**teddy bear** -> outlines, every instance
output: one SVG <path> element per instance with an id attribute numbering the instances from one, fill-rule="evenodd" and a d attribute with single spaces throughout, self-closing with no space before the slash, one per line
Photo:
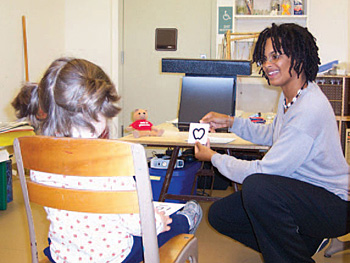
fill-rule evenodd
<path id="1" fill-rule="evenodd" d="M 125 129 L 128 131 L 132 131 L 135 138 L 150 136 L 161 136 L 164 132 L 164 130 L 155 128 L 152 123 L 148 120 L 148 114 L 147 110 L 141 109 L 135 109 L 133 113 L 133 119 L 134 123 L 130 124 L 128 128 Z"/>

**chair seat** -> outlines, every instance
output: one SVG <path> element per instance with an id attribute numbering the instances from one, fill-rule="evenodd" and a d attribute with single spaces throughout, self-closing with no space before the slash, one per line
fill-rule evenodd
<path id="1" fill-rule="evenodd" d="M 350 249 L 350 241 L 342 241 L 337 238 L 332 238 L 329 245 L 325 251 L 324 253 L 324 257 L 330 258 L 333 254 L 349 249 Z"/>
<path id="2" fill-rule="evenodd" d="M 51 262 L 48 258 L 45 258 L 40 260 L 39 259 L 39 263 L 51 263 Z"/>
<path id="3" fill-rule="evenodd" d="M 197 252 L 198 246 L 198 242 L 196 237 L 192 234 L 181 234 L 176 236 L 171 239 L 159 249 L 160 257 L 160 262 L 162 263 L 171 262 L 178 263 L 191 262 L 185 260 L 191 255 L 195 256 L 195 258 L 192 258 L 193 262 L 197 262 L 196 260 L 198 256 L 195 252 Z"/>

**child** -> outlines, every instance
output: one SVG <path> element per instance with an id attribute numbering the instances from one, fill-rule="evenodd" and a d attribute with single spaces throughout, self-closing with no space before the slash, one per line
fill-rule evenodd
<path id="1" fill-rule="evenodd" d="M 106 133 L 107 127 L 107 120 L 116 116 L 120 110 L 115 104 L 119 101 L 119 97 L 114 86 L 109 78 L 101 68 L 90 62 L 82 59 L 66 58 L 61 58 L 54 61 L 47 70 L 39 84 L 26 83 L 12 103 L 18 118 L 27 118 L 39 134 L 50 136 L 67 137 L 98 138 Z M 50 221 L 49 240 L 50 245 L 44 252 L 52 262 L 142 262 L 142 246 L 141 233 L 138 214 L 121 214 L 115 215 L 84 213 L 45 208 L 47 216 Z M 135 183 L 133 179 L 126 177 L 117 178 L 91 177 L 82 178 L 78 181 L 76 177 L 45 173 L 36 171 L 30 171 L 31 179 L 37 182 L 55 186 L 63 186 L 68 188 L 106 190 L 127 190 L 135 188 Z M 172 237 L 181 233 L 194 233 L 198 226 L 202 217 L 202 210 L 196 201 L 188 201 L 183 210 L 170 217 L 156 211 L 156 223 L 159 247 Z"/>

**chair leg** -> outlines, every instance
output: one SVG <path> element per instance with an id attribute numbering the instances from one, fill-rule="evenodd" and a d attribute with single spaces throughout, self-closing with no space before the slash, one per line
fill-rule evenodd
<path id="1" fill-rule="evenodd" d="M 209 196 L 212 196 L 213 189 L 214 185 L 214 181 L 215 175 L 213 166 L 212 165 L 210 169 L 205 169 L 204 166 L 205 163 L 203 161 L 200 168 L 197 172 L 195 176 L 195 179 L 192 186 L 191 192 L 192 196 L 194 193 L 195 187 L 199 177 L 208 177 L 212 178 L 210 189 L 210 193 Z M 205 182 L 203 189 L 202 194 L 205 195 L 206 184 Z"/>
<path id="2" fill-rule="evenodd" d="M 341 241 L 337 238 L 332 238 L 330 243 L 328 247 L 327 248 L 324 253 L 324 257 L 330 258 L 332 255 L 338 252 L 348 249 L 350 249 L 350 241 L 344 241 L 346 242 Z"/>

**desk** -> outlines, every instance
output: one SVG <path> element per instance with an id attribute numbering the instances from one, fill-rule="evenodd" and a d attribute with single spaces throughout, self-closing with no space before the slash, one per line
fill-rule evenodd
<path id="1" fill-rule="evenodd" d="M 173 149 L 171 157 L 162 188 L 159 199 L 159 201 L 163 201 L 166 199 L 171 199 L 186 200 L 195 199 L 203 201 L 211 201 L 219 199 L 214 197 L 202 197 L 198 196 L 194 197 L 190 195 L 189 196 L 181 195 L 172 195 L 167 193 L 171 180 L 173 171 L 175 166 L 179 151 L 180 148 L 192 148 L 193 144 L 187 143 L 188 136 L 188 132 L 179 132 L 177 128 L 173 124 L 169 123 L 163 123 L 165 124 L 158 125 L 157 128 L 164 129 L 164 134 L 160 137 L 148 137 L 134 138 L 132 134 L 126 136 L 119 139 L 118 140 L 135 143 L 139 143 L 147 147 L 168 147 Z M 261 150 L 266 151 L 270 148 L 267 146 L 256 145 L 241 138 L 232 133 L 215 133 L 210 136 L 227 137 L 233 138 L 232 136 L 236 138 L 235 140 L 227 144 L 211 143 L 211 148 L 215 149 L 236 150 Z"/>
<path id="2" fill-rule="evenodd" d="M 0 180 L 0 210 L 7 210 L 7 201 L 12 201 L 13 197 L 12 188 L 12 175 L 11 162 L 7 163 L 3 162 L 1 163 Z M 34 131 L 29 131 L 16 131 L 4 133 L 0 133 L 0 149 L 5 149 L 11 154 L 14 152 L 12 147 L 14 139 L 18 137 L 25 136 L 35 135 Z"/>
<path id="3" fill-rule="evenodd" d="M 0 147 L 3 147 L 12 146 L 13 144 L 14 139 L 18 137 L 26 136 L 30 136 L 35 135 L 34 131 L 12 131 L 14 132 L 1 133 L 0 136 Z"/>

